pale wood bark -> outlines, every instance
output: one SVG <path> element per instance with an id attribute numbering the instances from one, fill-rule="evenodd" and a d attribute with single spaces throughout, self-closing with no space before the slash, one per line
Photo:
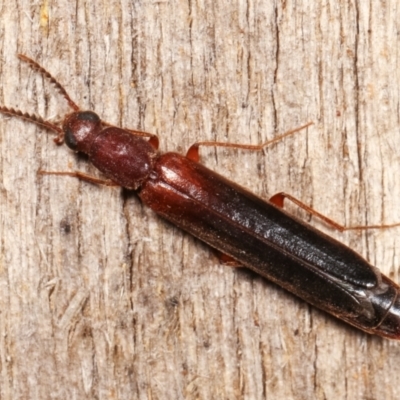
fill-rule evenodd
<path id="1" fill-rule="evenodd" d="M 28 123 L 2 117 L 0 121 L 0 398 L 5 399 L 91 398 L 110 399 L 399 399 L 400 344 L 358 332 L 251 273 L 221 265 L 209 248 L 156 217 L 133 196 L 118 189 L 98 187 L 72 179 L 37 175 L 37 170 L 96 172 L 65 147 L 56 147 L 47 132 Z M 12 3 L 1 1 L 0 81 L 0 103 L 51 118 L 61 118 L 69 109 L 47 82 L 18 61 L 17 52 L 35 58 L 63 83 L 70 94 L 84 108 L 93 109 L 109 122 L 159 134 L 162 150 L 185 151 L 196 139 L 259 143 L 306 122 L 315 121 L 315 126 L 257 155 L 242 151 L 204 150 L 202 162 L 266 198 L 280 191 L 289 192 L 328 216 L 347 225 L 400 222 L 399 146 L 400 60 L 399 48 L 400 13 L 397 1 L 379 2 L 206 1 L 202 2 L 155 1 L 151 2 L 32 2 L 21 0 Z M 359 252 L 398 282 L 400 229 L 341 235 L 311 221 Z"/>

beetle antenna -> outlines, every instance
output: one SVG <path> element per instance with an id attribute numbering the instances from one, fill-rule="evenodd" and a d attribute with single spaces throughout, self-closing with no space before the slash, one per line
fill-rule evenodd
<path id="1" fill-rule="evenodd" d="M 30 114 L 25 112 L 23 112 L 17 109 L 11 108 L 4 106 L 0 106 L 0 113 L 6 114 L 17 117 L 36 124 L 37 125 L 44 127 L 56 133 L 57 133 L 57 137 L 53 140 L 58 144 L 62 144 L 63 140 L 63 131 L 60 127 L 45 120 L 41 117 L 34 114 Z"/>
<path id="2" fill-rule="evenodd" d="M 60 83 L 45 69 L 35 61 L 28 57 L 22 54 L 18 54 L 18 58 L 23 61 L 27 63 L 32 69 L 36 70 L 46 77 L 50 82 L 56 89 L 64 98 L 68 103 L 71 108 L 75 111 L 79 111 L 80 108 L 78 106 L 70 97 L 66 91 Z"/>

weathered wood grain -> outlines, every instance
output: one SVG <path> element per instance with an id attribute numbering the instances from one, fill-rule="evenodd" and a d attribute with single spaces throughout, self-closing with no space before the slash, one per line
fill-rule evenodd
<path id="1" fill-rule="evenodd" d="M 37 175 L 38 170 L 95 172 L 65 147 L 57 147 L 45 130 L 14 119 L 0 117 L 0 398 L 5 399 L 31 398 L 172 399 L 399 399 L 400 344 L 361 333 L 313 308 L 253 274 L 221 265 L 215 255 L 204 245 L 157 218 L 131 194 L 115 188 L 96 187 L 73 179 Z M 159 134 L 162 149 L 184 152 L 195 140 L 214 140 L 257 144 L 311 120 L 315 126 L 259 154 L 237 151 L 204 149 L 203 162 L 266 198 L 280 191 L 287 191 L 337 221 L 349 225 L 400 222 L 399 146 L 400 60 L 399 45 L 400 13 L 395 0 L 384 2 L 328 2 L 215 1 L 56 2 L 19 0 L 11 4 L 3 0 L 0 9 L 0 103 L 58 120 L 69 110 L 65 103 L 43 79 L 17 60 L 16 53 L 23 53 L 37 60 L 56 76 L 82 108 L 93 109 L 109 122 Z M 400 229 L 362 233 L 331 234 L 354 248 L 398 282 Z"/>

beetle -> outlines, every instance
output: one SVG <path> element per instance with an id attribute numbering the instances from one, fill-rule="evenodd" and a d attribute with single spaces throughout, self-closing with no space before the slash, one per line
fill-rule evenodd
<path id="1" fill-rule="evenodd" d="M 394 339 L 400 339 L 400 287 L 359 255 L 348 247 L 283 210 L 284 198 L 289 199 L 334 225 L 339 226 L 287 194 L 279 193 L 267 201 L 262 199 L 199 163 L 198 148 L 203 145 L 237 147 L 250 149 L 264 147 L 210 142 L 198 142 L 191 147 L 185 156 L 175 153 L 159 153 L 158 148 L 158 138 L 153 134 L 119 128 L 102 121 L 98 115 L 91 111 L 82 111 L 71 99 L 65 90 L 50 73 L 29 57 L 19 54 L 19 58 L 44 75 L 56 87 L 74 111 L 65 117 L 61 127 L 34 115 L 4 106 L 0 106 L 0 112 L 25 119 L 57 133 L 56 144 L 64 143 L 73 151 L 86 154 L 89 161 L 108 179 L 98 179 L 79 172 L 51 172 L 56 175 L 69 175 L 94 183 L 109 185 L 118 185 L 136 192 L 142 202 L 162 217 L 206 243 L 231 259 L 279 285 L 315 306 L 368 333 Z M 282 135 L 279 139 L 294 133 L 297 129 Z"/>

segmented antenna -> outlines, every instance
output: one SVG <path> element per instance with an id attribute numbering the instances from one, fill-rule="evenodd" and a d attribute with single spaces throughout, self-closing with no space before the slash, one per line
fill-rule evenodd
<path id="1" fill-rule="evenodd" d="M 34 114 L 25 113 L 17 109 L 5 107 L 6 106 L 0 106 L 0 112 L 6 114 L 13 116 L 15 116 L 28 121 L 44 127 L 55 132 L 60 136 L 62 136 L 63 132 L 61 128 L 45 120 L 41 117 Z"/>
<path id="2" fill-rule="evenodd" d="M 55 88 L 64 98 L 68 103 L 71 108 L 75 111 L 79 111 L 81 109 L 72 100 L 66 91 L 56 79 L 46 70 L 36 62 L 30 58 L 22 54 L 18 54 L 18 58 L 23 61 L 27 63 L 32 69 L 36 70 L 46 77 L 49 81 Z"/>
<path id="3" fill-rule="evenodd" d="M 34 114 L 30 114 L 13 108 L 4 106 L 0 106 L 0 112 L 6 114 L 20 118 L 36 124 L 46 128 L 58 134 L 54 141 L 58 144 L 62 144 L 64 135 L 62 129 L 56 125 L 50 122 L 45 120 L 41 117 Z M 64 98 L 75 112 L 81 110 L 72 100 L 66 91 L 56 79 L 46 70 L 36 62 L 30 58 L 22 54 L 18 54 L 18 58 L 23 61 L 27 63 L 32 69 L 37 71 L 41 73 L 44 77 L 46 77 L 49 81 L 55 88 Z"/>

